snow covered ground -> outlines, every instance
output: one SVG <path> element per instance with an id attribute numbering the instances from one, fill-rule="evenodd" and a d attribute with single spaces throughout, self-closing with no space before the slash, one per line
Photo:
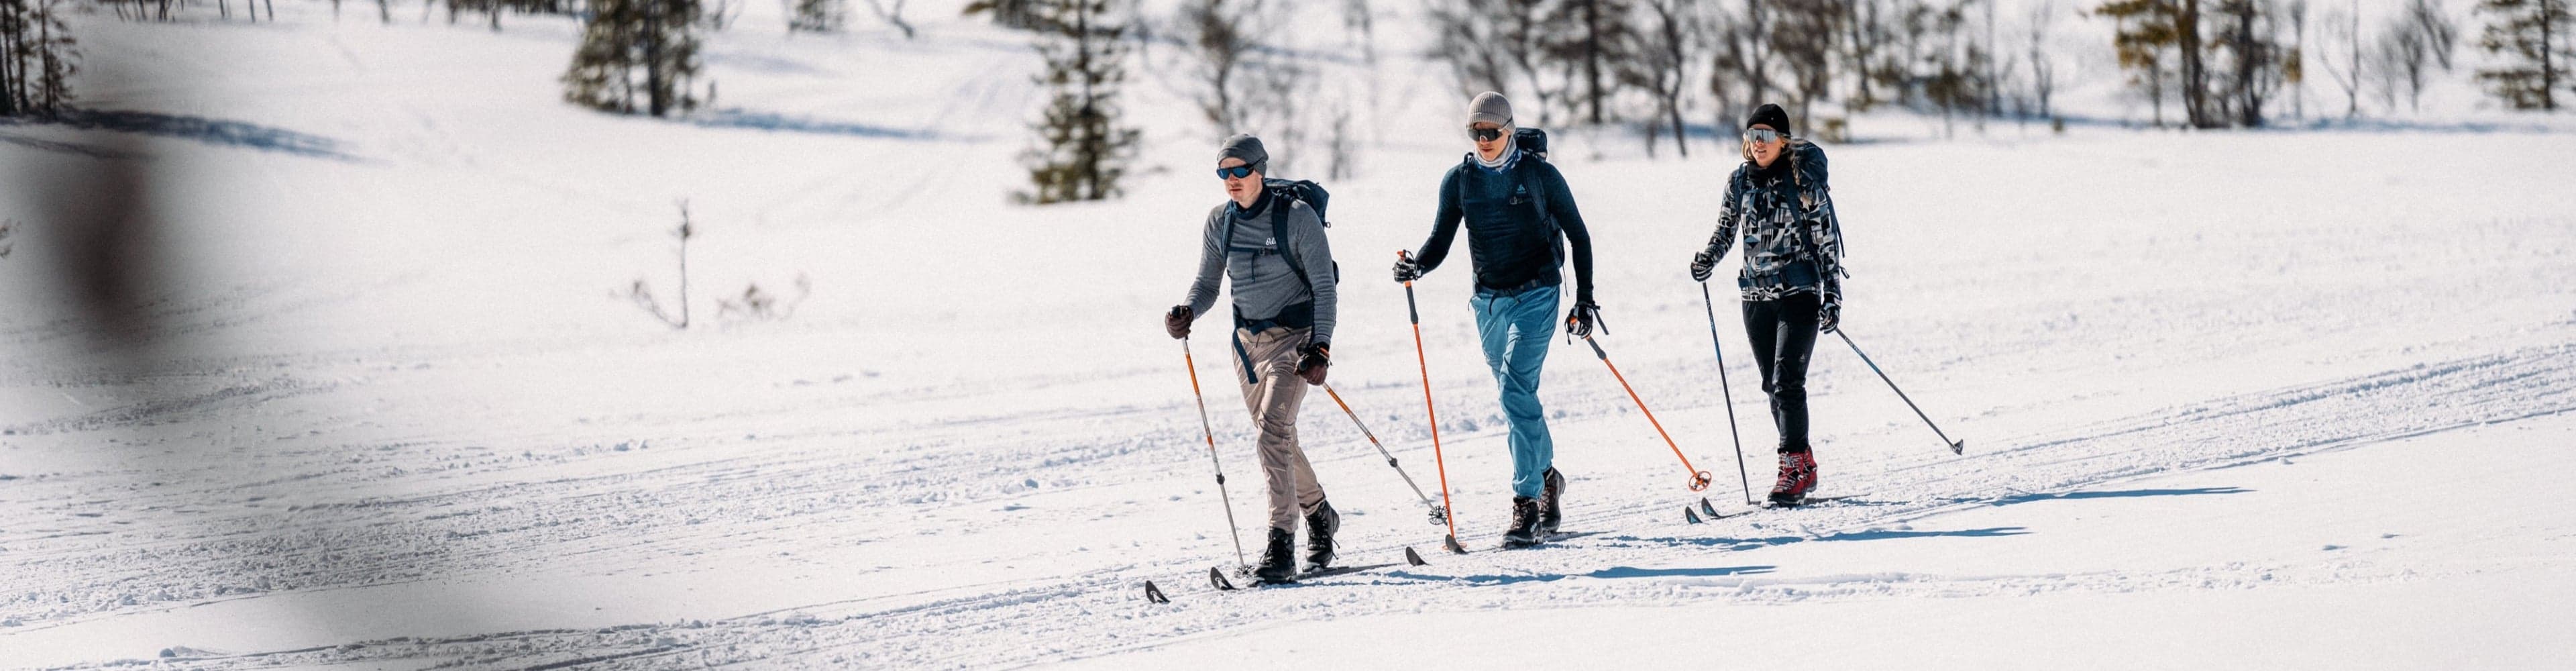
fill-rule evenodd
<path id="1" fill-rule="evenodd" d="M 1925 124 L 1893 119 L 1876 141 L 1828 147 L 1850 246 L 1849 332 L 1968 452 L 1952 456 L 1838 339 L 1820 343 L 1812 391 L 1826 505 L 1685 524 L 1682 469 L 1608 373 L 1581 346 L 1560 344 L 1544 387 L 1570 486 L 1569 539 L 1538 551 L 1490 552 L 1506 519 L 1504 428 L 1473 336 L 1463 261 L 1419 283 L 1430 372 L 1467 556 L 1444 555 L 1412 494 L 1326 398 L 1309 403 L 1300 430 L 1345 524 L 1345 562 L 1395 564 L 1409 545 L 1431 561 L 1239 595 L 1206 589 L 1204 570 L 1234 558 L 1177 348 L 1155 318 L 1185 291 L 1201 215 L 1222 196 L 1205 174 L 1215 134 L 1150 70 L 1128 92 L 1150 141 L 1126 200 L 1039 209 L 1012 206 L 1035 62 L 1021 38 L 929 8 L 917 42 L 873 31 L 821 39 L 739 28 L 709 45 L 719 109 L 693 122 L 610 118 L 556 102 L 571 23 L 516 18 L 504 30 L 331 20 L 327 6 L 294 4 L 273 24 L 82 22 L 87 105 L 237 125 L 163 134 L 0 125 L 1 216 L 24 223 L 0 269 L 0 405 L 0 668 L 90 668 L 146 659 L 177 668 L 669 668 L 1395 666 L 1467 667 L 1530 661 L 1915 667 L 2557 668 L 2576 657 L 2562 627 L 2576 609 L 2576 360 L 2576 134 L 2520 126 L 2179 134 L 2078 125 L 2063 137 L 2003 128 L 1946 142 L 1907 138 Z M 1598 243 L 1606 348 L 1727 504 L 1739 497 L 1704 309 L 1682 268 L 1714 223 L 1706 198 L 1733 162 L 1644 160 L 1629 137 L 1569 133 L 1558 151 Z M 1358 179 L 1335 181 L 1333 242 L 1346 274 L 1334 384 L 1426 487 L 1435 479 L 1402 291 L 1382 275 L 1394 251 L 1420 243 L 1439 173 L 1461 153 L 1447 83 L 1432 67 L 1385 66 L 1378 142 Z M 67 238 L 34 193 L 80 193 L 84 176 L 118 164 L 148 166 L 160 259 L 141 350 L 103 345 L 72 306 Z M 1217 342 L 1194 343 L 1239 520 L 1260 516 L 1250 436 Z M 1717 316 L 1752 479 L 1767 479 L 1770 431 L 1731 302 Z M 674 333 L 620 294 L 640 278 L 669 303 L 679 199 L 702 234 L 689 248 L 696 328 Z M 812 290 L 783 320 L 719 315 L 716 301 L 754 285 L 792 298 L 800 275 Z"/>

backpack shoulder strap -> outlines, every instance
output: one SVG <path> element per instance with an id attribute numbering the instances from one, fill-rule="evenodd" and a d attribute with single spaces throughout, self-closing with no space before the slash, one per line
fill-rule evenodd
<path id="1" fill-rule="evenodd" d="M 1550 207 L 1546 185 L 1541 177 L 1539 165 L 1515 165 L 1515 180 L 1527 190 L 1542 222 L 1546 224 L 1551 234 L 1559 232 L 1555 218 Z M 1522 159 L 1531 159 L 1536 157 L 1524 155 Z"/>
<path id="2" fill-rule="evenodd" d="M 1273 232 L 1279 243 L 1281 255 L 1305 283 L 1312 292 L 1314 287 L 1314 282 L 1297 252 L 1288 221 L 1290 212 L 1297 203 L 1302 201 L 1288 198 L 1283 194 L 1278 194 L 1279 200 L 1273 204 L 1275 209 L 1272 215 Z"/>

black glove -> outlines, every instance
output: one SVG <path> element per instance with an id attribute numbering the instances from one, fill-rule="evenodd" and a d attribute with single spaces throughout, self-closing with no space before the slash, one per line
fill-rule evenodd
<path id="1" fill-rule="evenodd" d="M 1705 282 L 1712 276 L 1714 268 L 1719 260 L 1713 252 L 1715 250 L 1704 250 L 1694 255 L 1690 269 L 1691 277 L 1696 281 Z"/>
<path id="2" fill-rule="evenodd" d="M 1589 300 L 1577 302 L 1567 317 L 1568 333 L 1575 337 L 1588 337 L 1595 328 L 1599 328 L 1603 333 L 1607 334 L 1606 325 L 1601 320 L 1598 306 Z"/>
<path id="3" fill-rule="evenodd" d="M 1167 332 L 1173 339 L 1183 339 L 1189 336 L 1194 316 L 1192 309 L 1186 305 L 1176 305 L 1165 315 L 1164 320 Z"/>
<path id="4" fill-rule="evenodd" d="M 1301 357 L 1297 366 L 1297 373 L 1311 385 L 1320 385 L 1324 383 L 1329 365 L 1328 342 L 1316 341 L 1299 347 Z"/>
<path id="5" fill-rule="evenodd" d="M 1393 275 L 1396 282 L 1400 283 L 1411 282 L 1423 276 L 1424 271 L 1419 264 L 1409 257 L 1401 257 L 1393 268 Z"/>
<path id="6" fill-rule="evenodd" d="M 1819 330 L 1823 333 L 1832 333 L 1837 330 L 1839 321 L 1840 301 L 1839 296 L 1832 294 L 1826 294 L 1819 308 L 1818 319 Z"/>

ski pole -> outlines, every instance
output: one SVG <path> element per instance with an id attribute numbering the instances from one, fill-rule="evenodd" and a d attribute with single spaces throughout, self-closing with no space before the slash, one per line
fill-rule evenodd
<path id="1" fill-rule="evenodd" d="M 1393 457 L 1333 388 L 1329 383 L 1323 386 L 1328 394 L 1345 412 L 1369 441 L 1386 459 L 1386 463 L 1398 473 L 1428 509 L 1430 524 L 1439 525 L 1447 524 L 1447 512 L 1430 499 L 1398 464 L 1397 458 Z"/>
<path id="2" fill-rule="evenodd" d="M 1581 336 L 1620 383 L 1684 466 L 1691 474 L 1690 491 L 1704 491 L 1711 483 L 1713 476 L 1708 472 L 1695 469 L 1677 445 L 1652 414 L 1615 366 L 1610 361 L 1605 352 L 1591 335 L 1587 333 Z"/>
<path id="3" fill-rule="evenodd" d="M 1204 397 L 1195 370 L 1194 358 L 1191 354 L 1188 339 L 1184 337 L 1182 342 L 1194 396 L 1196 400 L 1217 483 L 1220 488 L 1221 501 L 1224 505 L 1229 527 L 1238 557 L 1238 567 L 1248 567 L 1240 540 L 1239 530 L 1231 510 L 1230 497 L 1225 487 L 1225 480 L 1204 403 Z"/>
<path id="4" fill-rule="evenodd" d="M 1964 454 L 1964 440 L 1952 441 L 1910 399 L 1866 354 L 1838 327 L 1835 332 L 1885 383 L 1918 415 L 1955 454 Z"/>
<path id="5" fill-rule="evenodd" d="M 1427 371 L 1427 358 L 1420 334 L 1418 308 L 1414 295 L 1412 281 L 1404 281 L 1408 305 L 1408 313 L 1417 350 L 1417 359 L 1423 383 L 1426 412 L 1435 451 L 1435 462 L 1439 476 L 1442 499 L 1443 517 L 1449 533 L 1444 539 L 1444 547 L 1453 553 L 1462 554 L 1467 553 L 1456 537 L 1453 506 L 1445 475 L 1445 458 L 1442 453 L 1435 410 L 1429 385 Z M 1398 251 L 1399 261 L 1410 261 L 1409 252 Z"/>
<path id="6" fill-rule="evenodd" d="M 1743 453 L 1741 448 L 1740 435 L 1731 400 L 1731 388 L 1726 379 L 1726 373 L 1713 304 L 1706 282 L 1702 281 L 1704 305 L 1706 305 L 1712 338 L 1713 350 L 1715 351 L 1721 380 L 1721 389 L 1725 400 L 1731 438 L 1736 453 L 1740 479 L 1743 483 L 1744 495 L 1748 506 L 1754 503 L 1749 486 L 1749 476 L 1743 466 Z"/>

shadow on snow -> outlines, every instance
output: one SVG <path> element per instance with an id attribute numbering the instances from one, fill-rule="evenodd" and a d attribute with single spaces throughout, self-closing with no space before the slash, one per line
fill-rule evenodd
<path id="1" fill-rule="evenodd" d="M 1987 503 L 1992 506 L 2003 506 L 2041 501 L 2175 496 L 2214 495 L 2249 493 L 2255 490 L 2236 487 L 2203 487 L 2199 488 L 2164 489 L 2149 489 L 2022 494 L 2000 498 Z"/>
<path id="2" fill-rule="evenodd" d="M 855 122 L 826 120 L 768 112 L 737 109 L 724 109 L 691 119 L 687 122 L 701 127 L 739 129 L 914 141 L 936 141 L 952 139 L 972 140 L 978 138 L 950 138 L 930 130 L 903 129 Z"/>
<path id="3" fill-rule="evenodd" d="M 1518 575 L 1483 575 L 1447 576 L 1398 571 L 1387 573 L 1391 577 L 1431 582 L 1464 582 L 1479 585 L 1500 585 L 1533 582 L 1549 582 L 1573 577 L 1612 579 L 1638 578 L 1713 577 L 1769 573 L 1775 571 L 1777 566 L 1765 565 L 1693 568 L 1672 568 L 1654 569 L 1620 566 L 1581 574 L 1537 573 Z"/>
<path id="4" fill-rule="evenodd" d="M 246 148 L 341 161 L 358 161 L 359 157 L 343 152 L 341 142 L 328 137 L 240 121 L 127 110 L 72 110 L 53 120 L 0 122 L 8 126 L 52 124 L 87 130 L 101 130 L 197 141 L 208 144 Z M 63 143 L 1 136 L 7 142 L 37 149 L 75 153 L 101 158 L 132 158 L 133 154 Z"/>
<path id="5" fill-rule="evenodd" d="M 1878 530 L 1855 532 L 1842 532 L 1816 537 L 1783 536 L 1748 538 L 1712 537 L 1699 538 L 1622 536 L 1609 539 L 1614 542 L 1676 546 L 1716 547 L 1732 551 L 1738 551 L 1803 542 L 1834 542 L 1949 537 L 1984 538 L 2024 535 L 2031 533 L 2024 527 L 2013 526 L 1949 531 Z"/>

